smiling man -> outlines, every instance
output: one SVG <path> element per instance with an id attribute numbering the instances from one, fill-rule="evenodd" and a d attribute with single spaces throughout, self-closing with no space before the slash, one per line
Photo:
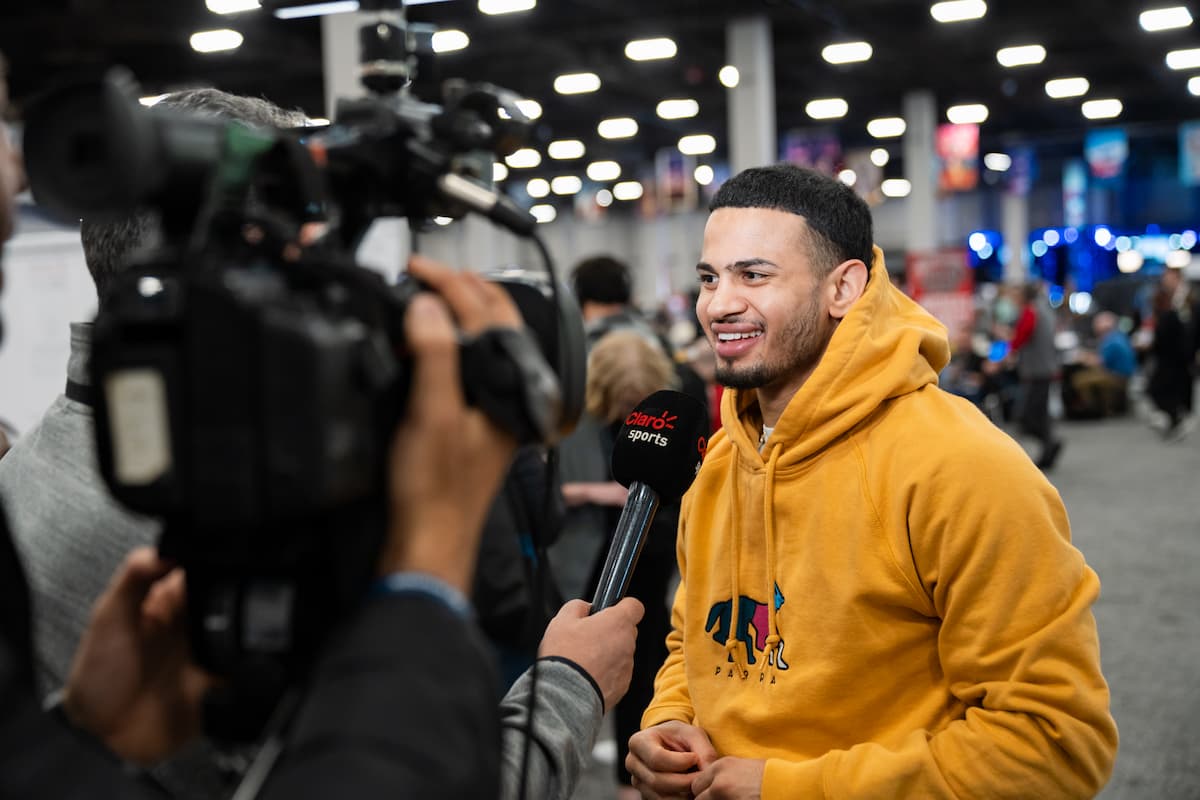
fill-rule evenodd
<path id="1" fill-rule="evenodd" d="M 1059 495 L 1019 447 L 968 403 L 937 388 L 937 376 L 950 355 L 944 327 L 891 285 L 865 203 L 841 183 L 810 171 L 784 165 L 746 170 L 725 183 L 713 200 L 699 264 L 698 315 L 717 357 L 717 378 L 728 387 L 721 410 L 723 424 L 683 505 L 677 550 L 682 579 L 674 604 L 669 653 L 626 764 L 645 798 L 815 798 L 1090 797 L 1107 781 L 1117 744 L 1091 607 L 1100 583 L 1070 542 L 1069 523 Z"/>

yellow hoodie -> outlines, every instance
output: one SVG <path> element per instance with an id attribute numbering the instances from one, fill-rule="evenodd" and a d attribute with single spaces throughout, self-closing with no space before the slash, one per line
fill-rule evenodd
<path id="1" fill-rule="evenodd" d="M 1070 542 L 1068 520 L 1060 497 L 1018 445 L 968 403 L 937 388 L 937 374 L 949 358 L 943 326 L 891 285 L 878 247 L 867 290 L 838 327 L 816 370 L 790 402 L 760 454 L 761 421 L 754 391 L 726 391 L 721 408 L 724 430 L 714 436 L 700 474 L 683 501 L 677 549 L 682 581 L 675 599 L 668 657 L 657 677 L 655 697 L 643 716 L 643 728 L 676 719 L 705 729 L 719 755 L 766 759 L 762 798 L 840 798 L 1091 797 L 1106 782 L 1118 745 L 1091 607 L 1099 592 L 1099 580 Z"/>

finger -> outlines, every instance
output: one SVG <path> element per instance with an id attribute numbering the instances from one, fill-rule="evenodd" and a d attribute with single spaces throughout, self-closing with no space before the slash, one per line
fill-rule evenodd
<path id="1" fill-rule="evenodd" d="M 112 606 L 127 614 L 135 616 L 140 612 L 143 602 L 154 583 L 172 569 L 172 564 L 160 558 L 153 548 L 143 547 L 130 552 L 110 582 L 108 587 L 96 604 L 97 609 Z"/>
<path id="2" fill-rule="evenodd" d="M 524 325 L 524 320 L 515 302 L 505 289 L 496 283 L 480 278 L 489 311 L 489 325 L 503 325 L 515 327 L 520 327 Z"/>
<path id="3" fill-rule="evenodd" d="M 656 747 L 640 756 L 650 770 L 659 773 L 685 773 L 698 765 L 698 759 L 695 752 L 670 750 L 663 747 Z M 684 783 L 685 790 L 688 784 Z"/>
<path id="4" fill-rule="evenodd" d="M 641 601 L 633 597 L 626 597 L 612 608 L 619 609 L 629 619 L 632 624 L 637 625 L 644 618 L 645 608 Z"/>
<path id="5" fill-rule="evenodd" d="M 710 767 L 701 771 L 692 778 L 690 791 L 698 800 L 703 793 L 711 786 L 715 779 L 715 769 Z"/>
<path id="6" fill-rule="evenodd" d="M 560 609 L 557 615 L 572 619 L 581 619 L 589 616 L 590 606 L 586 601 L 580 599 L 572 599 L 564 604 Z"/>
<path id="7" fill-rule="evenodd" d="M 458 343 L 453 322 L 444 304 L 436 297 L 428 293 L 420 293 L 413 297 L 405 317 L 405 334 L 414 360 L 412 389 L 410 395 L 410 413 L 412 418 L 427 423 L 431 420 L 454 416 L 464 405 L 460 380 Z"/>
<path id="8" fill-rule="evenodd" d="M 409 257 L 408 272 L 425 283 L 445 300 L 460 328 L 467 333 L 474 334 L 488 326 L 488 294 L 483 290 L 484 282 L 479 277 L 469 273 L 456 272 L 446 265 L 415 254 Z"/>
<path id="9" fill-rule="evenodd" d="M 142 605 L 142 613 L 143 619 L 159 626 L 170 626 L 183 617 L 186 605 L 186 581 L 182 568 L 175 568 L 168 575 L 154 583 Z"/>

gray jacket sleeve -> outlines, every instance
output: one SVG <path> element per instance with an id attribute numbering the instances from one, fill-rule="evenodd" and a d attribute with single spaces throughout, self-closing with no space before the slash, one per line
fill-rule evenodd
<path id="1" fill-rule="evenodd" d="M 566 800 L 570 797 L 591 754 L 604 714 L 602 699 L 596 685 L 579 667 L 562 660 L 540 659 L 535 666 L 538 671 L 525 797 L 552 800 Z M 531 685 L 532 667 L 520 677 L 500 703 L 501 735 L 500 800 L 519 800 L 527 711 Z"/>

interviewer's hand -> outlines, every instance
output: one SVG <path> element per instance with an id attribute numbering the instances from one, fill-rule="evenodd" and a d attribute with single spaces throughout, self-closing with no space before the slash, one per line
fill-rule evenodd
<path id="1" fill-rule="evenodd" d="M 645 800 L 664 800 L 691 796 L 693 779 L 717 761 L 718 756 L 707 734 L 701 728 L 678 721 L 668 721 L 640 731 L 630 738 L 626 766 L 631 775 L 633 786 L 639 790 Z"/>
<path id="2" fill-rule="evenodd" d="M 406 414 L 393 440 L 390 461 L 390 530 L 378 569 L 383 574 L 402 570 L 421 571 L 442 579 L 466 594 L 470 588 L 483 521 L 515 451 L 515 438 L 492 423 L 483 413 L 466 405 L 460 381 L 457 328 L 470 335 L 491 327 L 521 327 L 521 315 L 504 290 L 474 274 L 457 272 L 430 260 L 414 255 L 409 263 L 409 273 L 426 283 L 438 294 L 420 293 L 413 299 L 405 319 L 405 333 L 413 360 L 413 377 Z"/>
<path id="3" fill-rule="evenodd" d="M 548 624 L 538 651 L 539 657 L 557 656 L 571 660 L 590 674 L 601 690 L 605 709 L 611 709 L 625 694 L 630 684 L 637 633 L 637 624 L 645 613 L 641 601 L 627 596 L 615 605 L 589 616 L 589 603 L 579 599 L 568 601 Z"/>
<path id="4" fill-rule="evenodd" d="M 126 760 L 148 764 L 165 758 L 201 731 L 201 699 L 214 680 L 192 662 L 185 627 L 185 596 L 183 572 L 160 560 L 151 548 L 141 548 L 131 552 L 93 608 L 92 617 L 74 658 L 63 701 L 64 711 L 75 726 L 96 736 L 111 750 Z"/>

